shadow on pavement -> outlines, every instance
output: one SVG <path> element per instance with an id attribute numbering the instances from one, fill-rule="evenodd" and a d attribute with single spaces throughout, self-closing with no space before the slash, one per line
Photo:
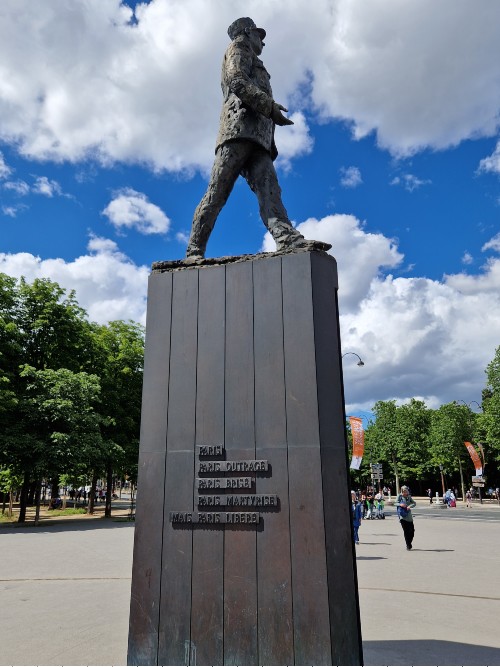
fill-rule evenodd
<path id="1" fill-rule="evenodd" d="M 423 640 L 363 641 L 364 665 L 410 665 L 414 666 L 433 665 L 445 666 L 454 665 L 470 666 L 477 665 L 500 665 L 500 649 L 498 648 L 435 640 Z"/>
<path id="2" fill-rule="evenodd" d="M 412 551 L 427 552 L 434 552 L 438 553 L 447 552 L 453 552 L 456 550 L 452 549 L 425 549 L 413 548 Z"/>
<path id="3" fill-rule="evenodd" d="M 108 519 L 100 519 L 72 520 L 68 521 L 60 520 L 50 524 L 45 521 L 36 526 L 33 524 L 25 524 L 21 525 L 17 524 L 0 525 L 0 534 L 47 533 L 80 532 L 91 530 L 105 530 L 109 529 L 129 527 L 134 525 L 134 521 L 123 519 L 118 517 L 112 518 Z"/>
<path id="4" fill-rule="evenodd" d="M 390 546 L 391 544 L 392 543 L 378 542 L 373 543 L 362 541 L 362 544 L 365 545 L 386 545 Z"/>
<path id="5" fill-rule="evenodd" d="M 367 556 L 358 556 L 357 555 L 356 560 L 383 560 L 387 559 L 385 557 Z"/>

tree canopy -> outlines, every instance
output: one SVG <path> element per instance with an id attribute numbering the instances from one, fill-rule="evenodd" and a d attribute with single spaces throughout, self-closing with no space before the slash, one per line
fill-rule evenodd
<path id="1" fill-rule="evenodd" d="M 98 325 L 88 321 L 86 313 L 78 304 L 74 292 L 67 292 L 56 283 L 46 279 L 38 279 L 30 283 L 0 273 L 0 467 L 9 474 L 22 476 L 25 486 L 44 477 L 57 479 L 62 475 L 92 478 L 99 474 L 121 474 L 136 475 L 139 433 L 144 344 L 144 328 L 135 322 L 114 321 L 106 325 Z"/>

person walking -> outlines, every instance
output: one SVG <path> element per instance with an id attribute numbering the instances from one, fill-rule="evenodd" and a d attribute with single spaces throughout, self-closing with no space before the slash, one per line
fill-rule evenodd
<path id="1" fill-rule="evenodd" d="M 361 512 L 362 514 L 361 504 L 357 499 L 355 491 L 351 491 L 351 506 L 353 526 L 354 540 L 355 544 L 359 544 L 359 536 L 358 532 L 361 524 Z"/>
<path id="2" fill-rule="evenodd" d="M 366 517 L 367 508 L 366 495 L 365 493 L 362 493 L 360 503 L 361 503 L 362 519 L 365 519 Z"/>
<path id="3" fill-rule="evenodd" d="M 417 505 L 410 494 L 408 486 L 401 486 L 401 492 L 398 496 L 396 503 L 397 512 L 403 531 L 407 550 L 411 550 L 415 531 L 411 509 Z"/>
<path id="4" fill-rule="evenodd" d="M 373 489 L 369 488 L 367 491 L 366 501 L 367 507 L 366 519 L 373 519 L 374 509 L 374 494 Z"/>

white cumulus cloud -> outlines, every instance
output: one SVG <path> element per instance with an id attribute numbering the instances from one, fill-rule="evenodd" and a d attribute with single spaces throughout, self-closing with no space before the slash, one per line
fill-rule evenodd
<path id="1" fill-rule="evenodd" d="M 419 396 L 433 408 L 452 400 L 478 400 L 485 382 L 484 369 L 494 355 L 500 329 L 500 259 L 489 260 L 477 276 L 464 273 L 446 276 L 442 281 L 420 278 L 394 277 L 394 272 L 403 270 L 403 256 L 393 239 L 365 231 L 362 223 L 353 216 L 331 215 L 320 220 L 310 219 L 296 226 L 304 236 L 333 243 L 331 254 L 337 259 L 339 280 L 339 301 L 342 350 L 357 352 L 366 364 L 360 368 L 347 357 L 344 364 L 347 410 L 362 406 L 369 410 L 377 400 L 406 399 Z M 274 242 L 267 233 L 263 245 L 264 251 L 274 250 Z"/>
<path id="2" fill-rule="evenodd" d="M 428 179 L 421 179 L 416 176 L 412 174 L 403 174 L 403 175 L 394 177 L 390 183 L 390 185 L 395 186 L 400 186 L 409 192 L 412 192 L 416 190 L 425 185 L 431 184 L 431 181 Z"/>
<path id="3" fill-rule="evenodd" d="M 340 182 L 343 187 L 350 188 L 354 188 L 363 183 L 360 169 L 354 166 L 348 167 L 342 167 L 340 171 L 341 171 L 341 177 Z"/>
<path id="4" fill-rule="evenodd" d="M 24 276 L 30 283 L 37 278 L 48 278 L 58 283 L 67 290 L 74 289 L 79 303 L 88 313 L 90 320 L 102 323 L 117 319 L 134 320 L 145 324 L 147 281 L 149 267 L 136 265 L 120 251 L 114 241 L 93 236 L 88 243 L 89 254 L 78 257 L 73 261 L 67 262 L 60 258 L 42 259 L 29 253 L 0 253 L 0 271 L 14 277 Z"/>
<path id="5" fill-rule="evenodd" d="M 383 269 L 396 268 L 400 266 L 403 260 L 403 256 L 398 250 L 393 240 L 386 237 L 382 234 L 371 233 L 364 231 L 362 223 L 352 215 L 337 214 L 328 216 L 320 220 L 311 218 L 297 225 L 297 229 L 307 238 L 327 242 L 333 245 L 331 252 L 337 259 L 339 270 L 343 277 L 343 281 L 339 293 L 339 298 L 344 309 L 349 310 L 355 310 L 369 291 L 372 279 Z M 276 247 L 275 243 L 270 234 L 266 233 L 263 244 L 263 251 L 274 251 Z M 363 271 L 359 271 L 359 267 L 363 267 Z"/>
<path id="6" fill-rule="evenodd" d="M 4 188 L 13 192 L 19 196 L 27 196 L 30 192 L 30 186 L 25 181 L 21 180 L 15 181 L 6 181 L 3 185 Z"/>
<path id="7" fill-rule="evenodd" d="M 488 250 L 492 250 L 500 253 L 500 233 L 498 233 L 486 243 L 483 245 L 481 249 L 483 252 Z"/>
<path id="8" fill-rule="evenodd" d="M 2 211 L 4 215 L 14 218 L 17 217 L 18 212 L 26 208 L 25 206 L 10 206 L 6 205 L 8 206 L 2 206 Z"/>
<path id="9" fill-rule="evenodd" d="M 102 212 L 109 220 L 114 227 L 119 230 L 123 228 L 134 229 L 144 234 L 164 234 L 170 229 L 170 220 L 158 206 L 150 202 L 145 194 L 136 191 L 130 188 L 124 188 L 116 193 L 113 199 Z"/>
<path id="10" fill-rule="evenodd" d="M 495 173 L 500 175 L 500 140 L 496 146 L 494 152 L 489 156 L 481 160 L 479 165 L 478 172 L 490 172 Z"/>
<path id="11" fill-rule="evenodd" d="M 313 148 L 313 140 L 309 133 L 309 129 L 303 113 L 297 112 L 290 115 L 290 119 L 294 122 L 293 126 L 276 127 L 276 140 L 279 152 L 277 164 L 287 171 L 291 166 L 291 160 L 295 157 L 310 153 Z"/>
<path id="12" fill-rule="evenodd" d="M 3 179 L 8 177 L 12 172 L 12 170 L 6 163 L 2 152 L 0 150 L 0 179 Z"/>
<path id="13" fill-rule="evenodd" d="M 37 177 L 33 186 L 32 191 L 36 194 L 42 195 L 51 198 L 55 195 L 61 196 L 63 194 L 62 189 L 59 183 L 44 176 L 40 177 Z"/>

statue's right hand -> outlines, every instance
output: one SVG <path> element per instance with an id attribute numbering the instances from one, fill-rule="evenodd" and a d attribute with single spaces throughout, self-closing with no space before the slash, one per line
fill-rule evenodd
<path id="1" fill-rule="evenodd" d="M 271 118 L 276 125 L 284 126 L 287 125 L 294 125 L 293 121 L 285 116 L 280 112 L 285 111 L 287 113 L 288 109 L 281 105 L 273 101 L 273 106 L 271 114 Z"/>

